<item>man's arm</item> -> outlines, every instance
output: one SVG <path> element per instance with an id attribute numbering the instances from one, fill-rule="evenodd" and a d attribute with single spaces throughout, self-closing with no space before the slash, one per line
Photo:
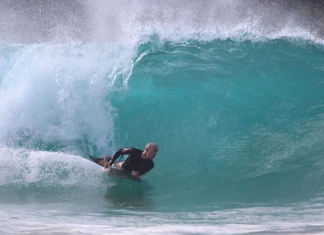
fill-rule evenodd
<path id="1" fill-rule="evenodd" d="M 130 148 L 121 148 L 117 151 L 116 151 L 112 158 L 109 162 L 109 166 L 110 166 L 117 160 L 120 155 L 124 154 L 128 154 L 133 150 Z"/>

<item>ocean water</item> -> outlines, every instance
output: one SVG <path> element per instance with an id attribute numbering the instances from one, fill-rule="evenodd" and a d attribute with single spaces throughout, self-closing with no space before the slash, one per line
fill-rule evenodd
<path id="1" fill-rule="evenodd" d="M 0 5 L 1 12 L 0 59 L 0 234 L 324 234 L 324 41 L 322 24 L 324 20 L 317 2 L 302 4 L 298 0 L 292 8 L 290 0 L 268 3 L 262 1 L 146 1 L 104 1 L 3 1 Z M 102 156 L 113 153 L 121 146 L 143 148 L 148 141 L 159 144 L 159 152 L 155 160 L 155 168 L 138 183 L 125 180 L 109 178 L 100 167 L 89 160 L 88 155 Z"/>

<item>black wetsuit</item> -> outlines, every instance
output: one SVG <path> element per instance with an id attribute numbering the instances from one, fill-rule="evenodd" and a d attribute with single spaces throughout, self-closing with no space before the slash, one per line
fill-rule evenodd
<path id="1" fill-rule="evenodd" d="M 143 159 L 141 156 L 143 152 L 142 150 L 134 148 L 130 147 L 132 148 L 120 148 L 113 156 L 110 164 L 112 165 L 115 160 L 121 155 L 125 154 L 129 155 L 127 159 L 125 161 L 122 166 L 123 168 L 124 169 L 130 172 L 134 170 L 138 172 L 141 176 L 151 170 L 154 166 L 154 162 L 150 159 Z"/>

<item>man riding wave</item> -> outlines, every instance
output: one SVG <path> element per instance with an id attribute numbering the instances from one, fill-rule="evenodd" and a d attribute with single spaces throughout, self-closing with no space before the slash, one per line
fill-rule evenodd
<path id="1" fill-rule="evenodd" d="M 156 155 L 158 151 L 158 146 L 154 143 L 148 143 L 145 147 L 144 151 L 133 147 L 127 148 L 121 148 L 114 153 L 113 157 L 108 156 L 107 155 L 105 159 L 101 158 L 95 158 L 90 156 L 90 158 L 98 164 L 106 168 L 110 166 L 113 166 L 121 168 L 131 173 L 135 178 L 139 178 L 142 175 L 148 172 L 154 168 L 154 164 L 153 160 Z M 122 155 L 129 155 L 125 161 L 114 162 Z"/>

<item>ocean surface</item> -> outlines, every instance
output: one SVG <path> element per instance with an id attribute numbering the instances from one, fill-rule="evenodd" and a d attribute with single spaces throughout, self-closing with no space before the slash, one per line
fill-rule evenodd
<path id="1" fill-rule="evenodd" d="M 317 3 L 302 4 L 297 1 L 271 1 L 123 1 L 6 1 L 0 3 L 0 185 L 0 234 L 255 234 L 324 234 L 324 51 L 323 16 Z M 139 183 L 108 177 L 102 168 L 88 159 L 88 154 L 99 156 L 112 155 L 119 147 L 136 147 L 142 149 L 149 141 L 159 144 L 159 152 L 155 159 L 155 168 Z"/>

